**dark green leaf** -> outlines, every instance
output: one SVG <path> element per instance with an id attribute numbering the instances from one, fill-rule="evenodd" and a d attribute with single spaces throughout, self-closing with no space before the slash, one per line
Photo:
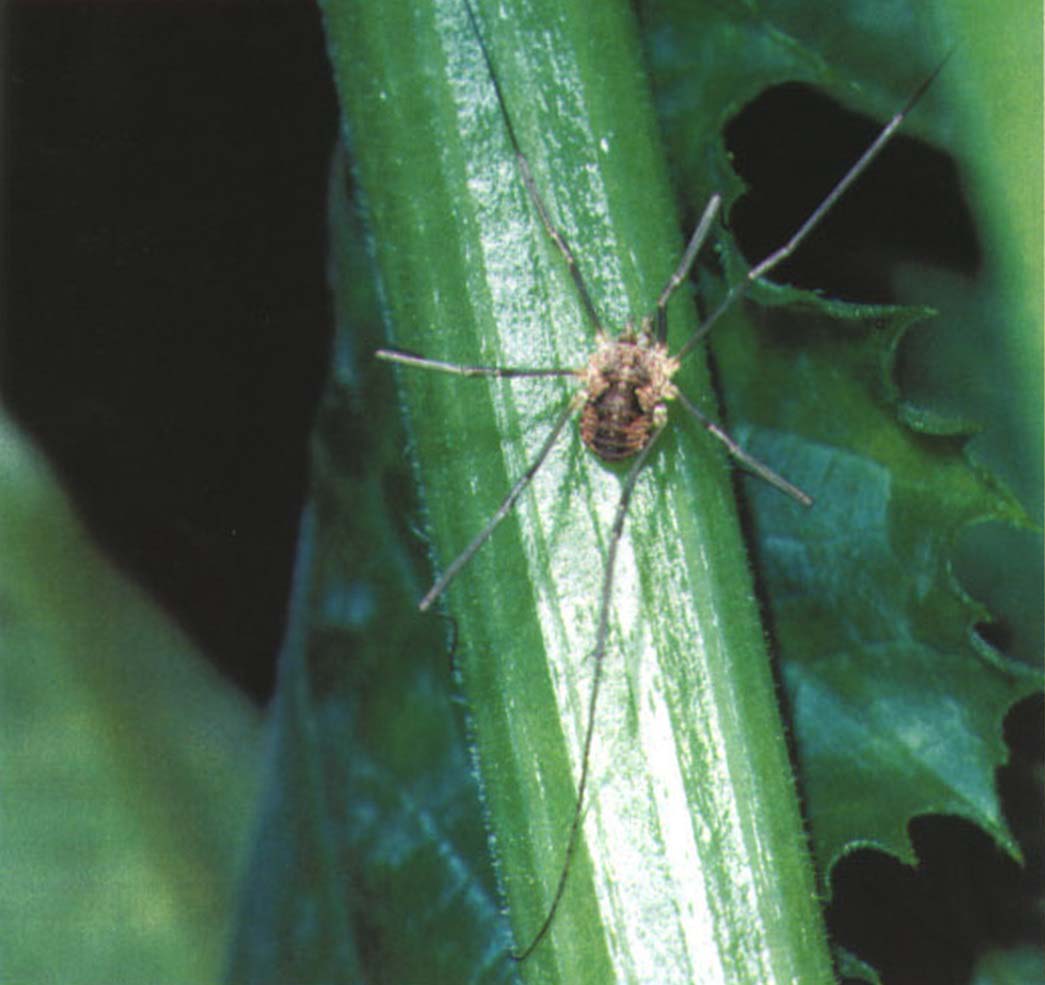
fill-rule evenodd
<path id="1" fill-rule="evenodd" d="M 1020 522 L 1023 512 L 985 473 L 966 462 L 962 437 L 936 436 L 895 426 L 896 405 L 887 383 L 895 341 L 911 316 L 882 310 L 883 326 L 825 321 L 810 312 L 775 322 L 784 343 L 747 334 L 741 326 L 720 338 L 717 350 L 730 379 L 753 381 L 730 388 L 737 435 L 755 453 L 788 462 L 788 473 L 816 498 L 817 507 L 798 523 L 761 488 L 749 485 L 760 568 L 793 716 L 799 761 L 817 855 L 825 874 L 842 853 L 858 845 L 877 845 L 913 863 L 906 830 L 911 817 L 930 812 L 957 814 L 978 823 L 1012 854 L 1019 854 L 999 812 L 993 772 L 1007 759 L 1000 724 L 1014 702 L 1040 687 L 1039 675 L 1003 658 L 979 640 L 972 626 L 987 615 L 960 590 L 951 574 L 949 556 L 955 537 L 965 524 L 992 519 Z"/>
<path id="2" fill-rule="evenodd" d="M 257 983 L 391 981 L 497 982 L 510 977 L 506 937 L 493 890 L 474 778 L 468 766 L 460 720 L 454 709 L 446 645 L 448 625 L 438 618 L 423 619 L 412 612 L 418 589 L 407 551 L 417 535 L 407 530 L 395 490 L 407 486 L 400 427 L 384 367 L 375 367 L 369 353 L 378 340 L 372 295 L 362 289 L 370 275 L 359 222 L 345 198 L 344 160 L 334 168 L 332 206 L 333 286 L 338 302 L 339 327 L 334 367 L 318 425 L 315 452 L 314 505 L 303 526 L 290 634 L 281 661 L 269 776 L 251 870 L 245 886 L 229 981 Z"/>
<path id="3" fill-rule="evenodd" d="M 985 402 L 960 403 L 967 392 L 933 397 L 946 413 L 901 405 L 895 386 L 896 356 L 909 326 L 933 313 L 846 304 L 786 289 L 760 290 L 759 299 L 773 306 L 758 334 L 741 321 L 718 328 L 713 342 L 734 435 L 761 458 L 787 464 L 786 473 L 818 500 L 809 516 L 796 517 L 759 483 L 748 483 L 760 573 L 794 719 L 797 751 L 822 883 L 841 854 L 859 845 L 877 845 L 913 862 L 906 826 L 918 813 L 952 813 L 979 823 L 1004 849 L 1020 855 L 1000 814 L 993 775 L 1007 755 L 1001 735 L 1002 719 L 1016 700 L 1040 688 L 1040 676 L 1001 657 L 980 640 L 973 626 L 990 618 L 959 586 L 951 570 L 958 537 L 970 526 L 992 520 L 1027 525 L 1019 503 L 968 457 L 968 423 Z M 913 6 L 875 17 L 877 38 L 866 35 L 872 4 L 780 4 L 727 8 L 699 28 L 669 4 L 653 5 L 651 52 L 665 124 L 684 190 L 700 184 L 707 172 L 729 174 L 720 146 L 688 121 L 711 92 L 724 122 L 737 107 L 737 95 L 795 79 L 815 83 L 840 101 L 885 116 L 896 110 L 957 39 L 942 34 L 934 46 L 931 20 Z M 908 120 L 907 131 L 934 137 L 948 135 L 957 111 L 944 100 L 975 67 L 960 52 Z M 1032 496 L 1040 495 L 1040 452 L 1029 451 L 1013 479 Z M 920 337 L 939 339 L 948 327 L 916 329 L 914 360 L 934 357 Z M 1014 313 L 1013 338 L 1019 338 L 1019 298 L 998 297 L 996 307 Z M 875 257 L 896 281 L 910 269 L 889 256 Z M 930 299 L 949 312 L 946 293 L 910 293 L 906 296 Z M 748 56 L 740 70 L 730 53 L 742 36 Z M 1040 600 L 1019 617 L 1040 625 Z M 1023 568 L 1033 584 L 1040 560 Z M 816 135 L 796 133 L 783 138 L 813 141 Z M 982 346 L 982 320 L 971 345 Z M 997 289 L 982 277 L 979 292 Z"/>

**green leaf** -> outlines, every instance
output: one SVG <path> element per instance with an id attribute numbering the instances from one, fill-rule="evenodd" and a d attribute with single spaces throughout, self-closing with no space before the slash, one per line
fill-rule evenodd
<path id="1" fill-rule="evenodd" d="M 1040 338 L 1021 315 L 1027 294 L 1040 293 L 1040 271 L 1007 298 L 989 269 L 960 296 L 984 295 L 974 307 L 981 319 L 963 335 L 945 291 L 911 291 L 912 271 L 893 260 L 892 275 L 908 297 L 938 303 L 950 322 L 938 330 L 921 324 L 908 347 L 906 329 L 932 312 L 851 305 L 783 289 L 760 291 L 768 310 L 758 333 L 740 319 L 717 329 L 713 343 L 733 432 L 757 456 L 787 464 L 786 474 L 817 499 L 811 515 L 796 518 L 758 483 L 749 483 L 756 554 L 795 729 L 795 746 L 824 891 L 837 858 L 858 846 L 877 846 L 914 863 L 906 826 L 918 814 L 949 812 L 976 822 L 1016 858 L 1020 854 L 1000 814 L 993 773 L 1008 758 L 1001 734 L 1002 720 L 1015 701 L 1040 689 L 1040 675 L 1003 658 L 980 640 L 973 626 L 990 618 L 957 584 L 951 564 L 959 538 L 970 526 L 994 520 L 1026 527 L 1026 516 L 1013 496 L 969 457 L 966 421 L 986 412 L 993 422 L 991 447 L 1025 448 L 1020 468 L 1005 469 L 1030 502 L 1040 501 L 1040 402 L 1031 398 L 1015 435 L 1007 394 L 1028 391 L 1004 386 L 1002 412 L 985 401 L 920 385 L 916 392 L 942 409 L 940 414 L 900 403 L 894 379 L 897 350 L 925 377 L 935 372 L 945 328 L 948 365 L 969 378 L 984 377 L 982 316 L 989 306 L 1008 314 L 1013 343 Z M 795 79 L 812 81 L 843 103 L 888 116 L 957 40 L 943 31 L 934 51 L 934 27 L 950 22 L 942 3 L 931 17 L 913 7 L 876 20 L 877 38 L 866 36 L 867 4 L 812 4 L 721 9 L 711 23 L 695 27 L 666 4 L 653 7 L 651 54 L 682 188 L 691 188 L 709 171 L 729 175 L 719 143 L 686 122 L 712 91 L 725 119 L 735 110 L 736 94 Z M 908 130 L 932 137 L 951 136 L 956 111 L 944 97 L 970 93 L 968 79 L 987 71 L 960 51 L 908 121 Z M 1012 553 L 998 537 L 975 557 L 1013 582 Z M 740 71 L 729 52 L 742 38 L 751 57 Z M 1040 593 L 1019 619 L 1041 624 Z M 1033 587 L 1041 550 L 1024 575 Z M 922 280 L 933 285 L 940 275 L 929 269 Z M 1030 154 L 1040 176 L 1040 146 Z M 995 453 L 987 456 L 1004 469 L 1005 458 Z M 1041 392 L 1037 374 L 1028 392 Z M 724 176 L 735 197 L 742 190 Z"/>
<path id="2" fill-rule="evenodd" d="M 978 962 L 969 980 L 974 985 L 1027 985 L 1044 981 L 1040 950 L 1035 948 L 1025 947 L 1010 947 L 1005 949 L 996 949 L 984 954 Z"/>
<path id="3" fill-rule="evenodd" d="M 99 983 L 216 981 L 224 956 L 236 872 L 256 782 L 257 714 L 208 664 L 143 592 L 102 556 L 45 462 L 7 418 L 0 417 L 0 684 L 3 706 L 0 753 L 5 771 L 1 823 L 5 870 L 0 897 L 5 981 Z"/>
<path id="4" fill-rule="evenodd" d="M 822 880 L 843 852 L 872 844 L 914 863 L 906 828 L 913 816 L 934 812 L 961 815 L 983 827 L 1001 846 L 1019 858 L 998 806 L 993 773 L 1007 759 L 1000 723 L 1014 702 L 1040 688 L 1040 675 L 1002 657 L 978 639 L 973 626 L 988 615 L 957 586 L 950 569 L 949 551 L 964 525 L 992 519 L 1021 522 L 1022 510 L 986 473 L 969 465 L 962 453 L 963 437 L 896 428 L 897 405 L 888 383 L 894 348 L 912 316 L 882 309 L 883 326 L 828 321 L 806 312 L 774 320 L 774 335 L 768 340 L 738 326 L 716 347 L 729 378 L 756 380 L 730 389 L 737 438 L 756 454 L 787 461 L 789 474 L 816 498 L 817 507 L 797 523 L 765 490 L 749 485 L 759 563 L 792 714 L 799 763 Z M 805 395 L 800 403 L 789 396 L 796 389 Z"/>
<path id="5" fill-rule="evenodd" d="M 269 768 L 253 856 L 243 891 L 228 980 L 234 982 L 358 982 L 362 977 L 396 981 L 497 982 L 511 974 L 504 956 L 507 938 L 493 886 L 474 777 L 469 769 L 460 716 L 454 705 L 446 646 L 449 625 L 437 618 L 423 619 L 411 613 L 420 589 L 408 552 L 418 539 L 405 520 L 398 490 L 410 488 L 399 416 L 384 366 L 376 365 L 369 355 L 380 341 L 362 229 L 346 198 L 346 163 L 339 155 L 332 172 L 331 225 L 333 286 L 339 319 L 333 371 L 317 424 L 312 504 L 303 523 L 288 638 L 281 656 Z"/>
<path id="6" fill-rule="evenodd" d="M 652 3 L 645 18 L 649 60 L 669 159 L 681 200 L 691 213 L 703 205 L 708 181 L 731 201 L 742 192 L 722 147 L 722 130 L 734 114 L 769 85 L 803 80 L 846 107 L 885 121 L 949 51 L 953 57 L 905 123 L 900 141 L 915 135 L 954 157 L 959 189 L 968 197 L 948 214 L 933 214 L 934 229 L 913 231 L 945 243 L 964 221 L 972 221 L 978 249 L 977 269 L 957 272 L 930 262 L 913 262 L 905 242 L 894 242 L 888 254 L 870 231 L 861 242 L 865 258 L 887 272 L 897 299 L 935 309 L 939 317 L 904 340 L 899 372 L 906 399 L 977 427 L 969 453 L 998 472 L 1034 518 L 1042 516 L 1043 464 L 1043 298 L 1042 107 L 1042 41 L 1033 10 L 1019 0 L 1005 0 L 988 8 L 961 0 L 882 6 L 875 0 L 717 5 L 702 19 L 693 18 L 690 3 Z M 1043 648 L 1041 536 L 1012 535 L 994 528 L 964 534 L 956 561 L 962 582 L 1004 620 L 1015 654 L 1037 664 Z M 913 192 L 919 176 L 911 174 L 909 185 L 899 180 L 879 209 L 900 231 L 921 206 Z M 806 147 L 812 164 L 830 136 L 798 130 L 774 138 Z M 832 247 L 818 251 L 830 262 Z"/>

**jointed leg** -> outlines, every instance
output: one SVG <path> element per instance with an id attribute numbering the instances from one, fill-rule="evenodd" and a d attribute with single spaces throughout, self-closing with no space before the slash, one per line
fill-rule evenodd
<path id="1" fill-rule="evenodd" d="M 706 239 L 721 203 L 721 196 L 715 193 L 709 201 L 676 269 L 669 279 L 657 300 L 655 316 L 655 334 L 658 342 L 666 342 L 667 328 L 666 307 L 671 296 L 687 278 L 699 251 Z"/>
<path id="2" fill-rule="evenodd" d="M 436 601 L 453 579 L 481 547 L 508 513 L 544 462 L 555 442 L 572 416 L 574 405 L 571 400 L 563 409 L 534 459 L 523 475 L 518 479 L 491 518 L 468 546 L 460 553 L 439 578 L 419 604 L 420 611 L 425 611 Z"/>
<path id="3" fill-rule="evenodd" d="M 571 247 L 562 231 L 554 225 L 536 186 L 526 158 L 519 149 L 514 136 L 509 127 L 521 177 L 531 200 L 549 237 L 555 244 L 563 256 L 589 322 L 600 335 L 605 333 Z"/>
<path id="4" fill-rule="evenodd" d="M 468 377 L 490 377 L 507 378 L 530 377 L 558 377 L 575 375 L 575 371 L 567 368 L 522 368 L 477 366 L 450 363 L 395 350 L 380 349 L 375 352 L 376 357 L 386 361 Z"/>
<path id="5" fill-rule="evenodd" d="M 882 129 L 871 144 L 786 242 L 749 270 L 742 281 L 733 286 L 719 305 L 677 353 L 677 358 L 681 359 L 688 355 L 713 326 L 746 292 L 751 283 L 766 275 L 791 255 L 821 221 L 853 183 L 860 177 L 895 133 L 950 58 L 949 53 L 911 96 L 904 105 Z"/>
<path id="6" fill-rule="evenodd" d="M 686 410 L 696 418 L 704 428 L 725 445 L 730 454 L 758 476 L 797 501 L 802 505 L 808 507 L 814 502 L 811 497 L 760 461 L 744 451 L 728 433 L 705 415 L 682 393 L 678 391 L 677 398 Z"/>
<path id="7" fill-rule="evenodd" d="M 465 2 L 466 9 L 482 51 L 515 156 L 520 174 L 529 197 L 547 234 L 562 254 L 586 315 L 593 328 L 600 334 L 605 333 L 578 265 L 575 255 L 564 234 L 552 221 L 546 206 L 536 186 L 527 160 L 520 147 L 492 61 L 470 3 Z"/>
<path id="8" fill-rule="evenodd" d="M 590 754 L 594 734 L 595 716 L 608 634 L 609 616 L 617 553 L 629 504 L 638 476 L 663 428 L 662 425 L 653 435 L 631 466 L 623 481 L 621 494 L 615 514 L 605 561 L 599 615 L 593 655 L 594 667 L 575 808 L 567 840 L 563 866 L 546 917 L 530 942 L 522 951 L 512 955 L 520 963 L 529 957 L 545 937 L 551 926 L 564 892 L 573 855 L 577 846 L 584 810 L 584 800 L 589 778 Z"/>

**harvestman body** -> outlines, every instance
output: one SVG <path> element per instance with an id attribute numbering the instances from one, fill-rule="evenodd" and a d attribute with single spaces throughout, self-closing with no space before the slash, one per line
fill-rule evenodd
<path id="1" fill-rule="evenodd" d="M 520 378 L 575 376 L 581 387 L 560 413 L 532 462 L 510 490 L 489 521 L 435 582 L 418 606 L 424 612 L 435 602 L 512 509 L 546 459 L 571 417 L 578 412 L 581 441 L 607 463 L 634 460 L 624 477 L 605 558 L 594 653 L 594 669 L 575 808 L 567 838 L 563 866 L 544 920 L 526 947 L 513 956 L 520 962 L 528 958 L 548 933 L 563 895 L 582 822 L 596 709 L 606 645 L 616 557 L 629 504 L 636 480 L 667 421 L 668 403 L 675 400 L 721 443 L 738 462 L 804 506 L 813 505 L 808 495 L 741 448 L 720 426 L 706 417 L 672 382 L 681 364 L 725 312 L 741 299 L 750 285 L 788 258 L 875 158 L 943 67 L 941 62 L 787 242 L 749 270 L 674 356 L 668 352 L 666 305 L 676 290 L 686 281 L 717 216 L 722 201 L 717 193 L 711 197 L 678 265 L 658 297 L 653 313 L 643 318 L 637 330 L 629 323 L 618 337 L 611 337 L 601 322 L 572 249 L 561 230 L 554 223 L 534 181 L 527 159 L 520 148 L 499 82 L 469 2 L 465 6 L 493 85 L 523 185 L 544 229 L 563 257 L 586 316 L 596 332 L 596 348 L 584 367 L 511 368 L 453 364 L 394 350 L 379 350 L 375 355 L 386 361 L 468 377 Z"/>

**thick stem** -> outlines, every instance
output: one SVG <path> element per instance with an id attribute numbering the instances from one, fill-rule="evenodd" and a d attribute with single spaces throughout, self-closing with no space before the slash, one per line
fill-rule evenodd
<path id="1" fill-rule="evenodd" d="M 705 432 L 677 413 L 637 484 L 620 551 L 582 837 L 559 912 L 547 938 L 520 970 L 535 981 L 830 982 L 832 974 L 770 669 L 724 456 Z M 372 234 L 393 344 L 433 359 L 479 365 L 581 366 L 594 342 L 571 278 L 525 193 L 485 64 L 461 0 L 416 5 L 329 1 L 324 5 L 334 64 Z M 518 941 L 524 944 L 539 926 L 558 880 L 583 748 L 603 559 L 620 479 L 564 437 L 516 508 L 447 591 L 447 605 L 459 623 L 461 671 L 502 879 Z M 599 317 L 613 331 L 651 311 L 685 244 L 672 204 L 629 10 L 625 4 L 505 0 L 477 12 L 519 141 L 552 217 L 571 242 Z M 570 387 L 557 380 L 460 381 L 447 374 L 400 370 L 438 571 L 473 537 L 526 466 Z M 693 303 L 680 290 L 669 306 L 668 340 L 678 346 L 694 329 Z M 714 414 L 705 368 L 692 359 L 678 382 L 707 414 Z"/>

